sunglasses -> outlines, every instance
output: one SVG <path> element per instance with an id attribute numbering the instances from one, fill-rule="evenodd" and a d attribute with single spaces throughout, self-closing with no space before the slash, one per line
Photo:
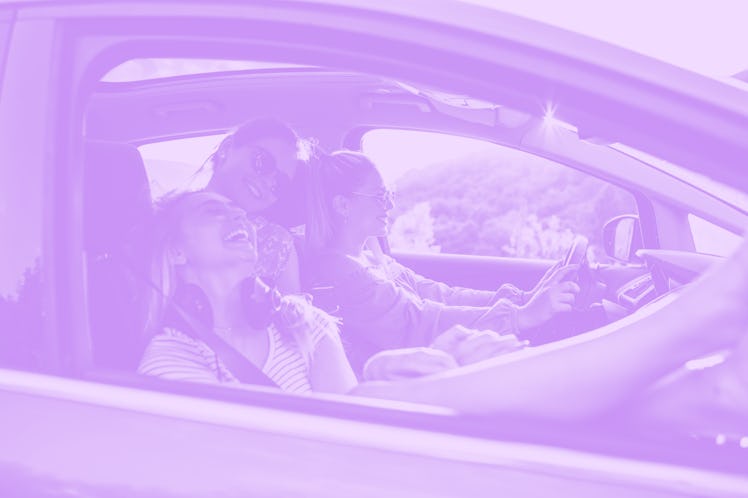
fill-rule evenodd
<path id="1" fill-rule="evenodd" d="M 265 177 L 278 177 L 281 173 L 277 167 L 276 161 L 272 154 L 263 148 L 259 147 L 256 147 L 257 151 L 252 165 L 253 169 L 257 175 Z"/>
<path id="2" fill-rule="evenodd" d="M 361 192 L 355 191 L 350 193 L 353 195 L 375 199 L 382 204 L 393 204 L 395 200 L 395 194 L 394 190 L 386 189 L 382 191 L 377 193 L 371 193 Z"/>
<path id="3" fill-rule="evenodd" d="M 270 184 L 272 192 L 278 194 L 279 192 L 284 193 L 290 188 L 291 181 L 278 167 L 274 156 L 264 148 L 256 147 L 256 153 L 251 166 L 257 176 L 271 180 Z"/>

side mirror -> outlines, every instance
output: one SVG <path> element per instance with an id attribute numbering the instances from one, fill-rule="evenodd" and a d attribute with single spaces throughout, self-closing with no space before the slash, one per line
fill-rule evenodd
<path id="1" fill-rule="evenodd" d="M 606 223 L 603 228 L 603 243 L 606 254 L 616 260 L 629 263 L 635 263 L 642 262 L 640 258 L 636 256 L 636 251 L 643 248 L 642 231 L 641 233 L 640 221 L 637 215 L 629 214 L 614 217 Z"/>

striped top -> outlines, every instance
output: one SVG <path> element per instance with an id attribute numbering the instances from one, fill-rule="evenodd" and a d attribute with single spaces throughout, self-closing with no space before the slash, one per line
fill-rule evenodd
<path id="1" fill-rule="evenodd" d="M 205 343 L 173 328 L 167 328 L 150 340 L 139 365 L 138 372 L 171 380 L 198 382 L 236 384 L 240 382 L 230 371 L 215 352 Z M 267 357 L 261 370 L 283 390 L 292 393 L 308 393 L 312 391 L 309 375 L 310 366 L 295 341 L 290 340 L 282 334 L 274 324 L 267 328 L 269 349 Z M 322 337 L 327 336 L 339 341 L 337 324 L 331 317 L 320 310 L 309 306 L 313 312 L 305 313 L 306 318 L 303 324 L 307 330 L 310 343 L 310 351 L 314 351 Z"/>

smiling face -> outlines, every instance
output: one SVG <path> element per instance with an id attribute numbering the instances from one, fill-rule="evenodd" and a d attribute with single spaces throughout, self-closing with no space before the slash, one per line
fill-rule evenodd
<path id="1" fill-rule="evenodd" d="M 297 152 L 296 143 L 277 138 L 258 138 L 250 143 L 230 146 L 222 163 L 216 167 L 214 179 L 210 185 L 213 190 L 231 199 L 248 213 L 257 213 L 270 207 L 278 200 L 277 191 L 281 183 L 289 181 L 295 175 L 297 162 Z"/>
<path id="2" fill-rule="evenodd" d="M 185 268 L 195 272 L 213 271 L 227 269 L 248 275 L 252 273 L 257 261 L 257 244 L 255 227 L 247 220 L 245 212 L 230 200 L 218 194 L 210 192 L 198 192 L 187 196 L 182 201 L 178 231 L 172 248 L 176 262 Z"/>
<path id="3" fill-rule="evenodd" d="M 388 223 L 388 213 L 394 206 L 392 193 L 386 186 L 381 176 L 377 170 L 371 169 L 365 176 L 360 186 L 345 196 L 346 200 L 344 218 L 348 220 L 344 225 L 350 230 L 360 231 L 361 235 L 365 237 L 382 237 L 387 235 Z"/>

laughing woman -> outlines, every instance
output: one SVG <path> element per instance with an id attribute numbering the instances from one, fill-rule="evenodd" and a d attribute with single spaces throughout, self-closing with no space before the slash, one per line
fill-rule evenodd
<path id="1" fill-rule="evenodd" d="M 180 195 L 164 203 L 156 216 L 153 261 L 154 292 L 151 304 L 151 338 L 140 365 L 139 372 L 169 379 L 240 385 L 237 362 L 229 362 L 228 348 L 211 347 L 209 337 L 218 337 L 282 389 L 296 393 L 315 391 L 351 394 L 440 405 L 467 413 L 506 413 L 564 419 L 580 419 L 603 413 L 644 391 L 691 358 L 744 342 L 721 367 L 716 367 L 686 389 L 669 389 L 688 400 L 713 400 L 747 415 L 748 374 L 745 367 L 748 282 L 748 242 L 744 242 L 733 257 L 683 291 L 673 302 L 661 301 L 657 311 L 630 323 L 618 323 L 572 338 L 410 380 L 357 383 L 338 337 L 336 322 L 301 298 L 284 298 L 278 307 L 265 303 L 266 307 L 249 304 L 244 295 L 247 282 L 253 283 L 257 260 L 255 236 L 243 210 L 216 193 L 202 192 Z M 195 320 L 170 321 L 173 309 Z M 675 397 L 662 395 L 657 400 L 675 400 L 683 406 Z"/>
<path id="2" fill-rule="evenodd" d="M 231 131 L 208 159 L 207 164 L 212 175 L 207 189 L 227 197 L 246 212 L 257 229 L 258 249 L 257 274 L 269 285 L 276 286 L 285 293 L 298 293 L 300 289 L 299 267 L 293 237 L 284 227 L 270 221 L 266 216 L 267 210 L 287 208 L 292 199 L 280 199 L 297 174 L 299 166 L 298 154 L 306 145 L 286 123 L 273 118 L 258 118 L 241 124 Z"/>
<path id="3" fill-rule="evenodd" d="M 194 192 L 179 195 L 163 202 L 155 216 L 152 267 L 153 292 L 150 301 L 149 331 L 152 337 L 140 364 L 139 372 L 174 380 L 236 383 L 241 361 L 247 361 L 283 390 L 299 393 L 318 391 L 343 393 L 351 390 L 356 383 L 340 345 L 335 321 L 299 296 L 284 297 L 276 303 L 273 299 L 254 299 L 257 289 L 262 289 L 262 282 L 256 279 L 258 260 L 256 231 L 243 210 L 226 198 L 213 192 Z M 242 356 L 238 363 L 228 352 L 236 351 Z M 215 344 L 226 344 L 222 350 Z M 231 369 L 226 365 L 232 358 Z"/>

